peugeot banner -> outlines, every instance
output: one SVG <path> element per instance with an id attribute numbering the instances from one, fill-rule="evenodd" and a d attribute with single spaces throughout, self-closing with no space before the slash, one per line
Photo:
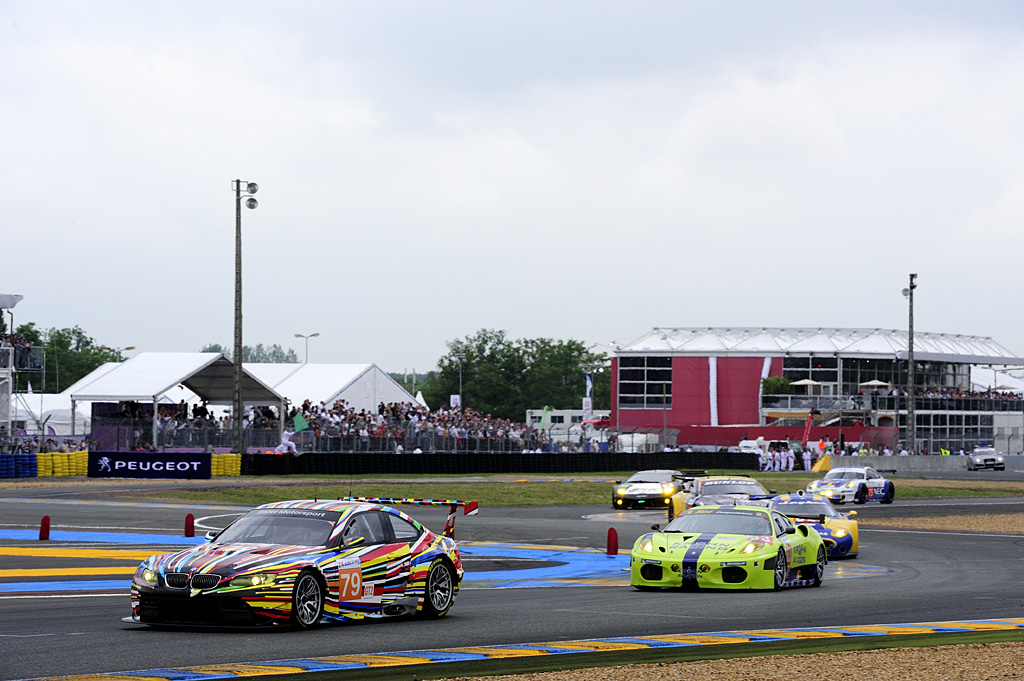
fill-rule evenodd
<path id="1" fill-rule="evenodd" d="M 177 453 L 110 451 L 90 451 L 88 455 L 88 477 L 97 478 L 166 478 L 189 479 L 210 479 L 212 472 L 210 453 Z"/>

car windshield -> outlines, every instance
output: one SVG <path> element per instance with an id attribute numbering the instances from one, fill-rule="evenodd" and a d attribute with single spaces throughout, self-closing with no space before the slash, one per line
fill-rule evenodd
<path id="1" fill-rule="evenodd" d="M 830 502 L 792 502 L 788 503 L 781 503 L 774 506 L 774 509 L 790 517 L 814 517 L 822 515 L 829 517 L 841 517 L 839 513 L 834 508 Z"/>
<path id="2" fill-rule="evenodd" d="M 661 470 L 649 470 L 647 471 L 641 471 L 634 474 L 627 479 L 626 483 L 639 483 L 643 482 L 662 483 L 668 483 L 673 481 L 673 471 Z"/>
<path id="3" fill-rule="evenodd" d="M 824 477 L 824 479 L 860 479 L 865 477 L 864 471 L 853 469 L 835 469 L 829 471 Z"/>
<path id="4" fill-rule="evenodd" d="M 763 495 L 767 493 L 765 489 L 758 483 L 752 480 L 714 480 L 703 482 L 700 488 L 700 494 L 705 495 L 730 495 L 734 494 L 755 495 Z"/>
<path id="5" fill-rule="evenodd" d="M 665 527 L 665 532 L 732 534 L 767 536 L 772 536 L 771 525 L 768 515 L 751 511 L 735 510 L 707 510 L 699 508 L 686 512 L 676 518 Z"/>
<path id="6" fill-rule="evenodd" d="M 331 535 L 331 531 L 340 516 L 338 512 L 297 509 L 255 509 L 237 520 L 216 537 L 215 543 L 244 543 L 319 546 L 326 545 Z"/>

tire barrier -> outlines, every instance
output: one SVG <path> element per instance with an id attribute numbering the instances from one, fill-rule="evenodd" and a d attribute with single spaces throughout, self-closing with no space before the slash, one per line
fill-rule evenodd
<path id="1" fill-rule="evenodd" d="M 706 469 L 758 470 L 756 454 L 721 452 L 685 452 L 632 454 L 622 453 L 539 453 L 505 454 L 443 453 L 417 454 L 319 453 L 288 455 L 242 454 L 241 475 L 336 474 L 340 475 L 381 474 L 443 475 L 450 474 L 550 474 L 669 469 L 685 470 Z"/>
<path id="2" fill-rule="evenodd" d="M 212 472 L 212 476 L 237 476 L 241 475 L 242 461 L 242 454 L 213 454 L 211 462 Z"/>
<path id="3" fill-rule="evenodd" d="M 0 454 L 0 478 L 25 478 L 37 476 L 38 466 L 37 455 L 33 454 Z"/>
<path id="4" fill-rule="evenodd" d="M 30 456 L 35 456 L 37 463 L 37 477 L 58 477 L 82 475 L 86 475 L 88 466 L 88 454 L 85 450 L 76 452 L 66 453 L 55 452 L 51 453 L 38 453 Z"/>

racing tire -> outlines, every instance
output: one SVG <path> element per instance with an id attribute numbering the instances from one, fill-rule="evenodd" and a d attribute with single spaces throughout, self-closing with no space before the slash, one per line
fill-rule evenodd
<path id="1" fill-rule="evenodd" d="M 865 485 L 861 485 L 858 489 L 854 497 L 853 502 L 859 505 L 865 504 L 867 500 L 867 489 Z"/>
<path id="2" fill-rule="evenodd" d="M 788 575 L 788 566 L 786 562 L 786 556 L 784 548 L 780 548 L 776 558 L 773 574 L 773 590 L 778 591 L 782 589 Z"/>
<path id="3" fill-rule="evenodd" d="M 296 580 L 292 600 L 291 625 L 298 629 L 308 629 L 318 624 L 324 611 L 325 593 L 325 587 L 322 580 L 311 570 L 302 570 Z"/>
<path id="4" fill-rule="evenodd" d="M 881 501 L 882 504 L 890 504 L 894 502 L 895 496 L 895 489 L 893 483 L 889 482 L 887 485 L 885 492 Z"/>
<path id="5" fill-rule="evenodd" d="M 423 617 L 434 618 L 443 617 L 450 609 L 454 601 L 456 583 L 453 569 L 444 558 L 438 557 L 433 560 L 428 570 L 425 587 L 423 606 L 421 613 Z"/>
<path id="6" fill-rule="evenodd" d="M 813 567 L 813 573 L 811 577 L 812 585 L 814 587 L 820 587 L 827 562 L 827 555 L 824 546 L 819 546 L 815 565 Z"/>

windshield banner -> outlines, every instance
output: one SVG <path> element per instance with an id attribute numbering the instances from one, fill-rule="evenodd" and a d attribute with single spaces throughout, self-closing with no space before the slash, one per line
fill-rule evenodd
<path id="1" fill-rule="evenodd" d="M 188 479 L 210 479 L 212 474 L 212 455 L 208 453 L 178 453 L 103 451 L 90 451 L 88 457 L 88 477 L 95 478 L 165 478 Z"/>

